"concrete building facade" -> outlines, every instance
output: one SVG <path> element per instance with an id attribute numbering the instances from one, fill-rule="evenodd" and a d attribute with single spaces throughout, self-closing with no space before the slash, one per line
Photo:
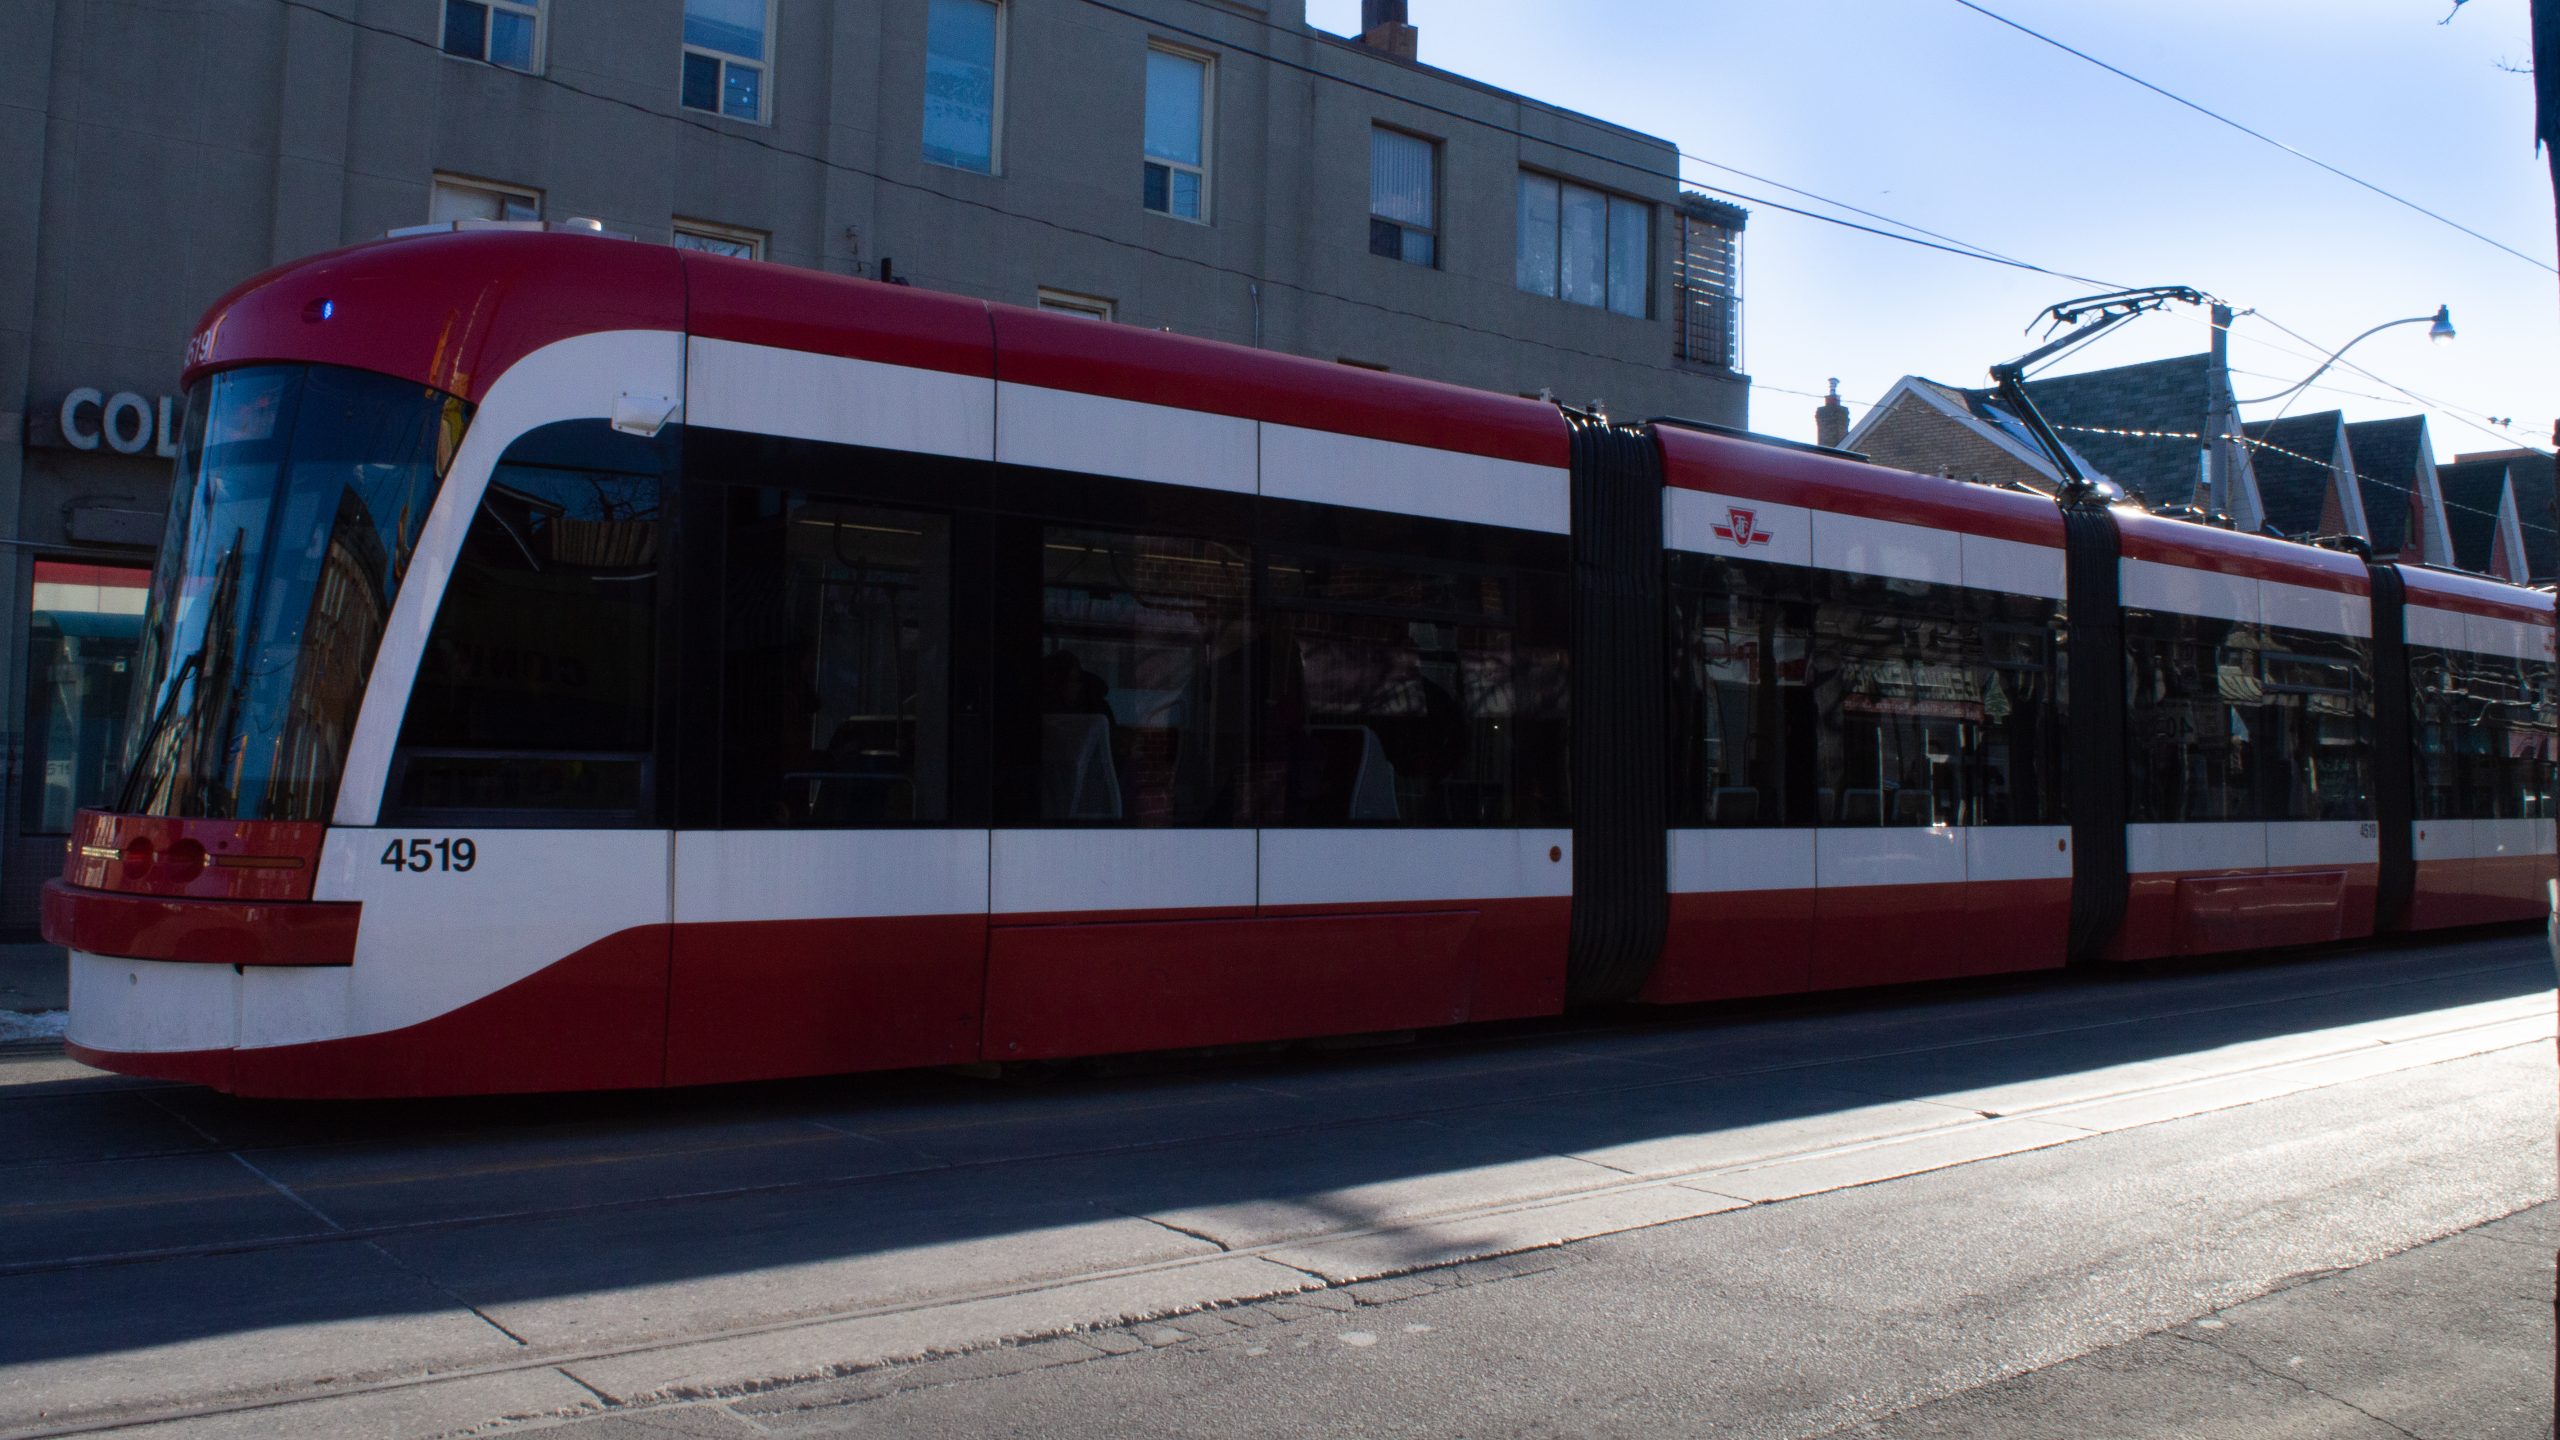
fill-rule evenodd
<path id="1" fill-rule="evenodd" d="M 97 802 L 114 763 L 122 651 L 162 522 L 183 340 L 211 299 L 266 267 L 433 220 L 593 218 L 609 231 L 1135 324 L 1639 415 L 1747 423 L 1736 288 L 1741 212 L 1680 192 L 1673 144 L 1427 67 L 1399 4 L 1376 1 L 1361 39 L 1310 30 L 1294 0 L 7 0 L 0 141 L 0 524 L 15 564 L 0 591 L 0 728 L 9 762 L 0 823 L 0 930 L 27 928 L 74 806 Z"/>

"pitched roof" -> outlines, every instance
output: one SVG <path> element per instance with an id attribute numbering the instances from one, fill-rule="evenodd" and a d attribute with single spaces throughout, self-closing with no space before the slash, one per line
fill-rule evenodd
<path id="1" fill-rule="evenodd" d="M 2560 463 L 2548 455 L 2529 451 L 2509 461 L 2530 576 L 2537 580 L 2560 577 L 2560 512 Z"/>
<path id="2" fill-rule="evenodd" d="M 2455 564 L 2461 568 L 2484 573 L 2491 571 L 2499 509 L 2509 478 L 2509 465 L 2504 459 L 2483 459 L 2438 466 L 2438 487 L 2445 503 L 2446 521 Z"/>
<path id="3" fill-rule="evenodd" d="M 2424 416 L 2409 416 L 2347 425 L 2348 444 L 2370 528 L 2373 547 L 2378 556 L 2396 553 L 2407 545 L 2410 498 L 2419 483 L 2419 450 L 2424 438 Z"/>
<path id="4" fill-rule="evenodd" d="M 2028 456 L 2039 473 L 2051 473 L 2051 464 L 2030 428 L 2016 415 L 1999 403 L 1991 390 L 1970 390 L 1914 375 L 1910 380 L 1969 418 L 1986 432 L 1994 432 Z M 2074 437 L 2062 436 L 2062 444 L 2085 473 L 2107 473 Z"/>
<path id="5" fill-rule="evenodd" d="M 2032 401 L 2069 444 L 2119 484 L 2153 504 L 2185 504 L 2194 496 L 2201 475 L 2200 440 L 2154 437 L 2161 432 L 2172 437 L 2196 436 L 2206 430 L 2211 412 L 2211 355 L 2199 354 L 2030 381 L 2025 386 Z M 2141 435 L 2110 434 L 2106 431 L 2155 432 Z"/>
<path id="6" fill-rule="evenodd" d="M 2505 462 L 2514 490 L 2530 578 L 2540 581 L 2560 576 L 2560 513 L 2555 513 L 2555 460 L 2551 455 L 2525 448 L 2461 455 L 2456 463 L 2493 460 Z"/>
<path id="7" fill-rule="evenodd" d="M 2343 416 L 2333 411 L 2244 424 L 2244 433 L 2250 441 L 2251 462 L 2268 522 L 2287 535 L 2307 535 L 2317 531 L 2336 481 L 2330 466 Z"/>

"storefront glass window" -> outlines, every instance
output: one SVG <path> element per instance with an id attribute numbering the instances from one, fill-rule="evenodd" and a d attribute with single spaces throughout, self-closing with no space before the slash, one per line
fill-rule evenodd
<path id="1" fill-rule="evenodd" d="M 78 808 L 108 804 L 118 781 L 118 751 L 150 576 L 147 569 L 40 560 L 35 565 L 28 654 L 27 781 L 22 790 L 21 830 L 28 834 L 68 834 Z"/>

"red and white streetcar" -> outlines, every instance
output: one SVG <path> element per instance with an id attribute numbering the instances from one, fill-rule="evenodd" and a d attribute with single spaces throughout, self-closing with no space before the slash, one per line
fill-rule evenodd
<path id="1" fill-rule="evenodd" d="M 466 231 L 371 244 L 269 272 L 221 299 L 190 342 L 183 451 L 141 644 L 126 787 L 114 811 L 83 813 L 44 930 L 72 951 L 71 1052 L 96 1066 L 267 1096 L 386 1096 L 679 1085 L 1450 1025 L 1625 1000 L 1671 1003 L 2287 945 L 2540 915 L 2553 864 L 2554 602 L 2538 592 L 2160 518 L 1883 469 L 1669 422 L 1618 426 L 1524 400 L 937 294 L 587 235 Z"/>

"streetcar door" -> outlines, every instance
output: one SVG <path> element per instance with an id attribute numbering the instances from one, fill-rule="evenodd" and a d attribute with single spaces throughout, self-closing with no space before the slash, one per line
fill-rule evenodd
<path id="1" fill-rule="evenodd" d="M 809 446 L 811 465 L 721 464 L 715 450 L 732 437 L 695 436 L 694 472 L 792 483 L 715 486 L 689 502 L 688 522 L 708 533 L 690 553 L 699 570 L 717 575 L 686 666 L 694 693 L 708 693 L 685 764 L 716 779 L 675 839 L 675 937 L 668 1054 L 669 1083 L 707 1083 L 975 1060 L 988 890 L 988 830 L 955 818 L 953 516 L 874 500 L 888 467 L 857 452 Z M 895 475 L 938 463 L 902 456 Z"/>

